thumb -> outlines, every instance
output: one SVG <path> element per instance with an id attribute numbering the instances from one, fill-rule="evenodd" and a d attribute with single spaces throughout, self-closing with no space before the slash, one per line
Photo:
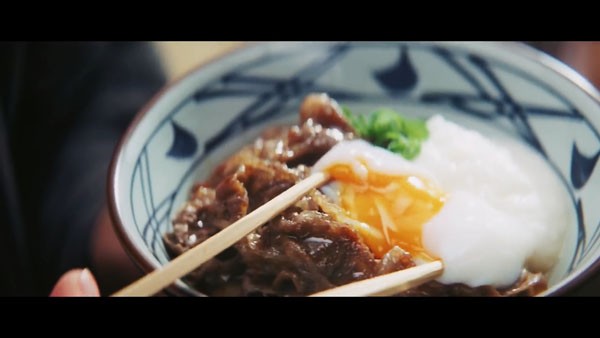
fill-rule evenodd
<path id="1" fill-rule="evenodd" d="M 75 269 L 67 272 L 60 278 L 54 287 L 50 295 L 52 297 L 66 297 L 71 296 L 80 297 L 99 296 L 99 290 L 96 282 L 91 272 L 87 269 Z"/>

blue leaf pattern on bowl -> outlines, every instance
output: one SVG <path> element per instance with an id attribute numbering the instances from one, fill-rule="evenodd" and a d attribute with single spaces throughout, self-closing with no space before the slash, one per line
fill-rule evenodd
<path id="1" fill-rule="evenodd" d="M 573 143 L 571 165 L 571 180 L 575 188 L 579 189 L 584 186 L 591 175 L 598 161 L 600 155 L 600 151 L 594 155 L 590 157 L 583 155 L 578 148 L 576 143 Z"/>
<path id="2" fill-rule="evenodd" d="M 173 128 L 174 135 L 172 144 L 167 154 L 168 156 L 176 158 L 187 158 L 193 156 L 196 151 L 198 146 L 197 141 L 191 133 L 180 126 L 175 122 L 171 120 L 171 124 Z"/>
<path id="3" fill-rule="evenodd" d="M 411 62 L 406 46 L 400 46 L 400 56 L 396 64 L 390 67 L 375 72 L 374 76 L 384 88 L 386 88 L 391 93 L 400 93 L 414 88 L 418 81 L 418 76 Z"/>

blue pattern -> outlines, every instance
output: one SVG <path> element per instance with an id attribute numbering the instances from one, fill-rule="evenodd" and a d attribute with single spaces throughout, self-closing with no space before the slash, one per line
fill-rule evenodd
<path id="1" fill-rule="evenodd" d="M 197 141 L 191 133 L 183 128 L 173 121 L 171 121 L 171 126 L 172 124 L 174 134 L 172 146 L 167 153 L 167 156 L 178 158 L 185 158 L 193 156 L 197 149 Z"/>
<path id="2" fill-rule="evenodd" d="M 362 102 L 376 102 L 382 105 L 395 102 L 412 103 L 435 108 L 448 107 L 477 119 L 506 121 L 512 128 L 514 133 L 540 152 L 556 168 L 531 124 L 532 118 L 568 119 L 580 122 L 600 141 L 599 133 L 573 103 L 542 81 L 510 65 L 474 54 L 457 47 L 453 48 L 434 45 L 411 43 L 396 45 L 372 43 L 340 43 L 319 45 L 288 52 L 270 52 L 219 75 L 185 99 L 167 115 L 150 135 L 136 162 L 131 183 L 131 192 L 135 185 L 140 185 L 144 204 L 144 215 L 135 214 L 134 199 L 139 197 L 131 193 L 130 200 L 136 224 L 144 241 L 156 252 L 164 252 L 159 236 L 168 229 L 176 195 L 182 189 L 190 189 L 184 183 L 202 162 L 228 139 L 251 127 L 278 116 L 290 113 L 308 92 L 326 92 L 342 103 L 349 105 Z M 393 63 L 372 70 L 372 77 L 384 90 L 369 92 L 325 84 L 320 81 L 327 72 L 333 69 L 353 51 L 385 50 L 400 53 Z M 188 105 L 224 97 L 252 97 L 252 101 L 219 130 L 215 131 L 200 147 L 193 133 L 176 123 L 175 118 Z M 578 227 L 576 251 L 571 261 L 569 271 L 584 259 L 600 241 L 600 222 L 589 235 L 584 224 L 585 202 L 575 193 L 585 186 L 593 172 L 600 156 L 600 149 L 592 155 L 584 155 L 574 141 L 571 153 L 571 175 L 562 179 L 569 189 L 574 207 L 577 211 Z M 174 135 L 172 144 L 166 154 L 174 160 L 188 161 L 189 165 L 174 190 L 156 202 L 152 192 L 148 148 L 155 136 L 170 124 Z M 452 90 L 429 89 L 410 53 L 426 53 L 440 62 L 447 70 L 460 77 L 468 88 Z M 500 72 L 514 76 L 541 89 L 546 94 L 556 99 L 560 106 L 548 106 L 516 98 L 514 93 L 503 83 Z M 321 53 L 322 57 L 317 58 L 290 76 L 258 75 L 251 73 L 255 69 L 299 55 L 309 57 Z"/>
<path id="3" fill-rule="evenodd" d="M 600 157 L 600 152 L 598 152 L 594 155 L 590 157 L 587 157 L 582 154 L 578 148 L 576 143 L 573 143 L 571 163 L 571 181 L 574 187 L 578 189 L 582 188 L 586 183 L 590 177 L 598 161 L 599 155 Z"/>
<path id="4" fill-rule="evenodd" d="M 390 94 L 398 94 L 413 89 L 416 85 L 418 81 L 418 77 L 409 57 L 406 44 L 400 47 L 400 56 L 398 62 L 390 67 L 376 72 L 374 74 L 375 78 L 379 81 L 382 86 L 387 89 Z"/>

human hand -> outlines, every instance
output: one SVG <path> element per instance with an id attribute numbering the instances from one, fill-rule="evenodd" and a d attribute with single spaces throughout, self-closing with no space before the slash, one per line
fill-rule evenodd
<path id="1" fill-rule="evenodd" d="M 62 275 L 62 276 L 55 285 L 50 295 L 52 297 L 91 297 L 100 296 L 99 289 L 94 277 L 88 269 L 73 269 Z"/>

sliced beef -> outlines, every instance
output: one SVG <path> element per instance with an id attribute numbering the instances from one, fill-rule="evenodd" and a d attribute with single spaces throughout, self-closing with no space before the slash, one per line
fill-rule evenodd
<path id="1" fill-rule="evenodd" d="M 342 131 L 343 132 L 354 132 L 353 127 L 348 122 L 343 115 L 342 109 L 335 100 L 331 98 L 326 94 L 322 93 L 323 94 L 311 94 L 306 97 L 300 107 L 300 123 L 302 124 L 312 119 L 315 124 L 319 124 L 326 128 L 334 128 Z"/>

